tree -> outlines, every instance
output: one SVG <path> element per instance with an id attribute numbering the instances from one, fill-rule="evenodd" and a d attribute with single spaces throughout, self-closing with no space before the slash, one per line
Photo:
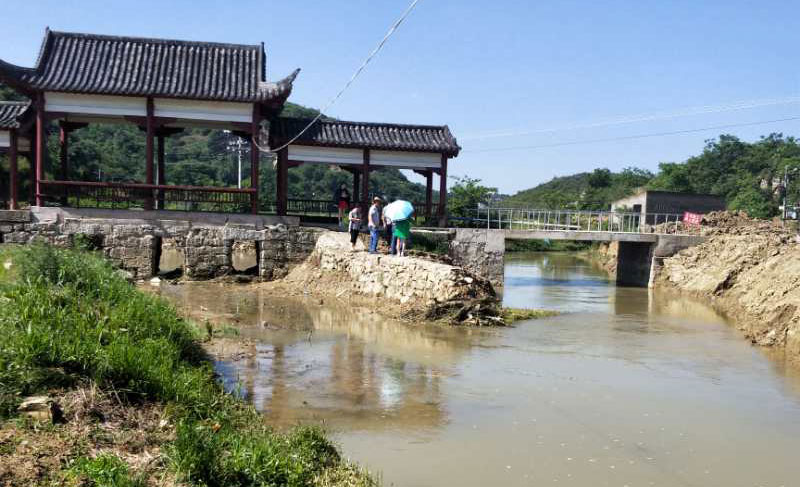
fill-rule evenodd
<path id="1" fill-rule="evenodd" d="M 595 188 L 602 188 L 607 187 L 611 184 L 612 178 L 612 174 L 610 170 L 606 168 L 598 168 L 593 171 L 589 176 L 588 182 L 590 187 Z"/>
<path id="2" fill-rule="evenodd" d="M 774 217 L 777 213 L 777 206 L 772 198 L 767 194 L 755 187 L 747 187 L 736 194 L 729 204 L 729 209 L 733 211 L 744 211 L 751 217 L 764 219 Z"/>
<path id="3" fill-rule="evenodd" d="M 26 98 L 12 89 L 6 85 L 0 82 L 0 101 L 22 101 L 26 100 Z"/>
<path id="4" fill-rule="evenodd" d="M 461 217 L 465 217 L 469 216 L 471 211 L 477 208 L 479 204 L 488 204 L 492 194 L 496 193 L 496 188 L 488 187 L 479 184 L 482 180 L 465 177 L 454 176 L 451 178 L 457 182 L 451 187 L 448 199 L 448 213 L 452 216 Z"/>

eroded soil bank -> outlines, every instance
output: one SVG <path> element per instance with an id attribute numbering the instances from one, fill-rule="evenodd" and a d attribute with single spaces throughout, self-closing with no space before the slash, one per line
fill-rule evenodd
<path id="1" fill-rule="evenodd" d="M 703 233 L 709 238 L 702 244 L 682 251 L 670 258 L 665 259 L 655 285 L 689 293 L 709 299 L 716 307 L 735 320 L 737 325 L 753 343 L 765 346 L 785 347 L 787 359 L 800 360 L 800 246 L 795 231 L 785 227 L 779 222 L 768 222 L 749 219 L 745 215 L 722 212 L 707 215 L 703 222 Z"/>

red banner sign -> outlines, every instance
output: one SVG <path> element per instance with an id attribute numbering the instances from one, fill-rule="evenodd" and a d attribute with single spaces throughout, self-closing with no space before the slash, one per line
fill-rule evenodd
<path id="1" fill-rule="evenodd" d="M 690 212 L 684 212 L 683 217 L 683 223 L 691 225 L 700 225 L 703 216 L 704 215 Z"/>

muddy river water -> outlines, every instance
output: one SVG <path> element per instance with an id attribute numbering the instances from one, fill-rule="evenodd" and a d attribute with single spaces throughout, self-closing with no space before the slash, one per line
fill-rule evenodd
<path id="1" fill-rule="evenodd" d="M 564 314 L 503 329 L 461 329 L 391 322 L 370 311 L 351 307 L 344 300 L 290 299 L 266 295 L 248 287 L 226 287 L 209 283 L 165 286 L 161 292 L 190 313 L 200 309 L 218 319 L 238 323 L 242 338 L 251 339 L 250 353 L 217 363 L 229 386 L 239 380 L 243 392 L 278 428 L 303 423 L 323 423 L 348 457 L 382 475 L 384 485 L 411 486 L 800 486 L 800 374 L 746 342 L 719 314 L 697 302 L 640 289 L 616 288 L 604 272 L 568 254 L 543 253 L 511 257 L 506 261 L 504 300 L 506 306 L 559 309 Z"/>

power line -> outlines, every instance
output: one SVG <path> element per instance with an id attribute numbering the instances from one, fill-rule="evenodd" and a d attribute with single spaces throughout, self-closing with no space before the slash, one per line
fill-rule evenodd
<path id="1" fill-rule="evenodd" d="M 344 86 L 319 112 L 307 125 L 290 140 L 276 149 L 264 148 L 257 143 L 254 133 L 252 136 L 253 142 L 260 151 L 276 153 L 294 142 L 301 136 L 315 123 L 321 118 L 324 112 L 334 104 L 351 85 L 366 67 L 369 62 L 374 58 L 383 47 L 391 36 L 409 15 L 420 0 L 413 0 L 401 16 L 395 21 L 382 39 L 353 74 Z"/>
<path id="2" fill-rule="evenodd" d="M 643 122 L 672 119 L 689 116 L 719 113 L 771 106 L 800 103 L 800 96 L 738 101 L 720 105 L 710 105 L 684 108 L 669 112 L 656 112 L 649 114 L 632 115 L 594 122 L 579 123 L 567 126 L 531 130 L 513 131 L 488 132 L 481 134 L 468 135 L 459 137 L 460 140 L 479 140 L 517 136 L 521 136 L 568 131 L 590 128 L 596 128 Z"/>
<path id="3" fill-rule="evenodd" d="M 667 132 L 663 132 L 625 136 L 593 139 L 547 144 L 496 148 L 472 150 L 466 149 L 461 152 L 477 153 L 521 150 L 528 150 L 564 146 L 589 144 L 594 143 L 636 139 L 665 136 L 677 135 L 707 131 L 766 124 L 791 121 L 800 120 L 800 116 L 763 121 L 744 123 L 712 126 L 708 127 Z"/>

